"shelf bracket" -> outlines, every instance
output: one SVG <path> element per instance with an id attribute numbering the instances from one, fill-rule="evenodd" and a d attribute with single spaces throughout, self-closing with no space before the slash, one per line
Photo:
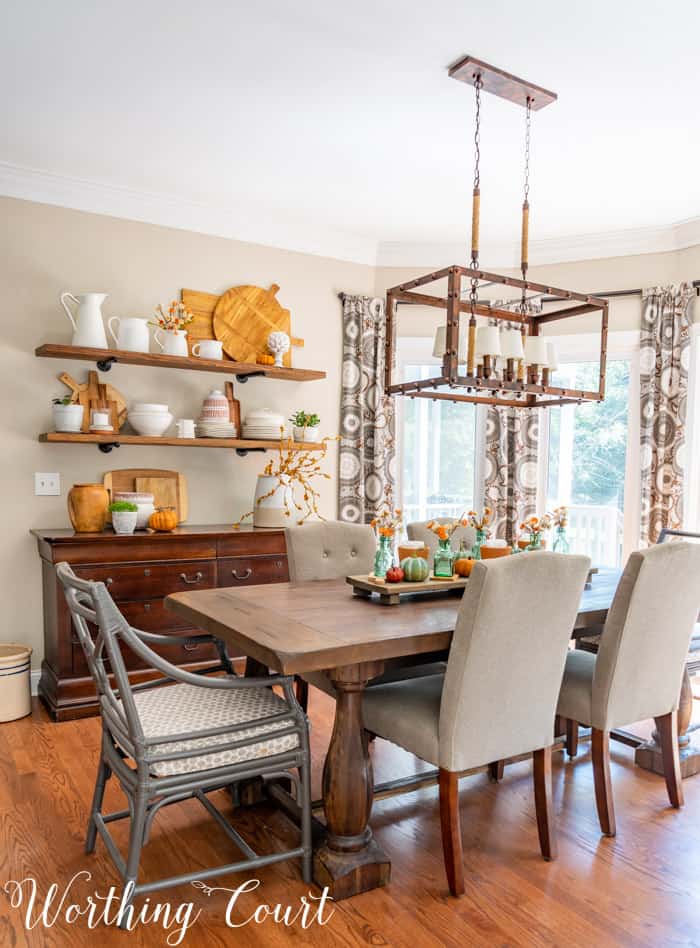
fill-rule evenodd
<path id="1" fill-rule="evenodd" d="M 113 363 L 118 363 L 118 358 L 111 356 L 105 359 L 98 360 L 96 364 L 98 369 L 101 371 L 106 372 L 110 371 Z"/>
<path id="2" fill-rule="evenodd" d="M 100 452 L 107 454 L 111 452 L 115 448 L 120 448 L 120 442 L 110 442 L 108 443 L 98 443 L 98 448 Z"/>
<path id="3" fill-rule="evenodd" d="M 257 371 L 246 374 L 240 374 L 236 375 L 236 378 L 239 383 L 243 384 L 247 382 L 249 378 L 264 376 L 264 371 Z"/>
<path id="4" fill-rule="evenodd" d="M 255 448 L 236 448 L 235 451 L 236 455 L 240 457 L 245 457 L 250 452 L 259 453 L 263 453 L 268 449 L 260 447 Z"/>

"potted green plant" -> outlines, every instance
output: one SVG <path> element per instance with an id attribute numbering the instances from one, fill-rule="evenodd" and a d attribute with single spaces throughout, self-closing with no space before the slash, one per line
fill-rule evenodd
<path id="1" fill-rule="evenodd" d="M 72 403 L 72 394 L 57 397 L 52 400 L 53 412 L 53 421 L 55 432 L 69 432 L 76 433 L 81 431 L 84 413 L 83 405 Z"/>
<path id="2" fill-rule="evenodd" d="M 138 508 L 136 504 L 128 501 L 115 501 L 110 504 L 109 510 L 111 514 L 112 524 L 115 533 L 122 535 L 128 535 L 133 533 L 136 527 L 138 516 Z"/>
<path id="3" fill-rule="evenodd" d="M 318 442 L 320 439 L 320 417 L 314 413 L 308 413 L 303 410 L 297 410 L 289 420 L 292 422 L 294 441 L 305 442 Z"/>

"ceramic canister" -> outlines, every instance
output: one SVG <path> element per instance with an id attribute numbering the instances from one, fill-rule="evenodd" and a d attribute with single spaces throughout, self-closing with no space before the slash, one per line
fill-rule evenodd
<path id="1" fill-rule="evenodd" d="M 99 533 L 105 529 L 109 503 L 109 493 L 102 484 L 75 484 L 68 493 L 68 510 L 71 522 L 76 533 Z"/>
<path id="2" fill-rule="evenodd" d="M 220 390 L 212 390 L 204 400 L 200 416 L 201 420 L 229 420 L 229 404 L 225 395 Z"/>

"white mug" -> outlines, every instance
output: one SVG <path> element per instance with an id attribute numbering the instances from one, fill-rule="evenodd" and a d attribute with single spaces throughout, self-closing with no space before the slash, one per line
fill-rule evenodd
<path id="1" fill-rule="evenodd" d="M 221 341 L 215 340 L 202 340 L 192 345 L 192 354 L 197 357 L 204 359 L 221 360 L 223 356 L 223 345 Z"/>
<path id="2" fill-rule="evenodd" d="M 182 438 L 191 439 L 195 438 L 195 422 L 191 419 L 178 419 L 176 422 L 177 437 Z"/>
<path id="3" fill-rule="evenodd" d="M 90 415 L 90 424 L 91 426 L 105 427 L 110 425 L 110 412 L 97 409 L 92 409 Z"/>

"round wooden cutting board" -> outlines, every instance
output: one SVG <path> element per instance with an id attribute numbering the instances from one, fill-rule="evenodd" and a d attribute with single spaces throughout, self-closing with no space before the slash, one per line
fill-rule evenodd
<path id="1" fill-rule="evenodd" d="M 231 288 L 220 297 L 214 310 L 213 323 L 214 334 L 223 344 L 224 351 L 235 361 L 254 363 L 258 354 L 267 352 L 267 339 L 272 331 L 281 331 L 290 336 L 290 312 L 281 306 L 275 296 L 280 287 L 274 283 L 269 290 L 255 286 L 239 286 Z M 284 365 L 291 366 L 290 352 L 286 352 L 283 359 Z"/>

